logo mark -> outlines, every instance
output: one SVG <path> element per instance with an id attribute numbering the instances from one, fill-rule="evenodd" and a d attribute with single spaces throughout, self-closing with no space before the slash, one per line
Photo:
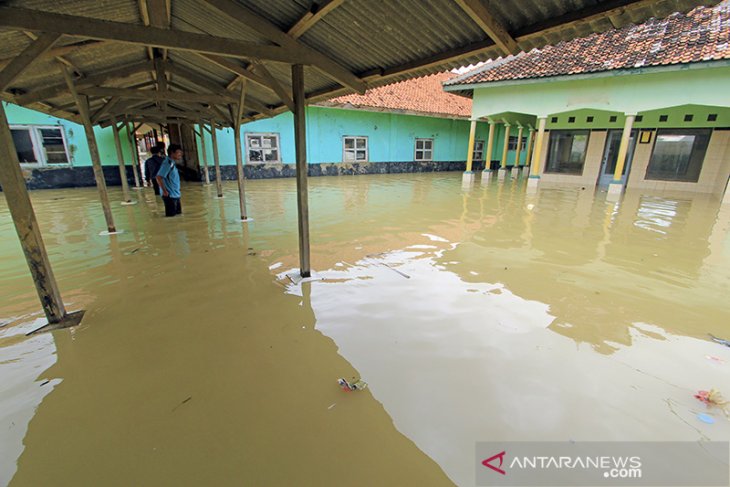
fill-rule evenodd
<path id="1" fill-rule="evenodd" d="M 501 468 L 503 464 L 505 453 L 507 452 L 503 451 L 495 455 L 482 461 L 483 465 L 503 475 L 506 475 L 506 472 Z M 499 460 L 499 466 L 495 466 L 490 463 L 498 458 Z"/>

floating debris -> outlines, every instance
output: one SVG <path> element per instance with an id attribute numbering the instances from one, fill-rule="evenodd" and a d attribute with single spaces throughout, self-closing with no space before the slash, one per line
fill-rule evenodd
<path id="1" fill-rule="evenodd" d="M 708 334 L 712 341 L 713 341 L 720 344 L 730 347 L 730 341 L 720 338 L 717 337 L 711 334 Z"/>
<path id="2" fill-rule="evenodd" d="M 722 364 L 726 361 L 716 356 L 714 356 L 706 355 L 705 358 L 715 363 Z"/>
<path id="3" fill-rule="evenodd" d="M 364 390 L 367 386 L 367 383 L 361 379 L 355 379 L 349 383 L 345 378 L 340 378 L 337 382 L 344 391 Z"/>
<path id="4" fill-rule="evenodd" d="M 707 414 L 703 413 L 699 413 L 698 415 L 697 413 L 697 418 L 701 421 L 708 424 L 713 424 L 715 423 L 715 419 L 711 416 Z"/>
<path id="5" fill-rule="evenodd" d="M 713 407 L 717 407 L 721 409 L 726 416 L 730 416 L 726 408 L 730 405 L 730 402 L 726 401 L 723 397 L 721 393 L 717 390 L 713 388 L 708 391 L 703 390 L 699 390 L 697 394 L 694 395 L 695 398 L 704 403 L 705 403 L 708 408 Z"/>
<path id="6" fill-rule="evenodd" d="M 410 276 L 402 272 L 397 269 L 386 263 L 382 263 L 380 264 L 392 270 L 400 275 L 405 278 L 410 279 Z"/>
<path id="7" fill-rule="evenodd" d="M 192 399 L 192 396 L 189 396 L 176 406 L 173 408 L 171 412 L 173 412 L 181 406 L 188 402 Z"/>
<path id="8" fill-rule="evenodd" d="M 43 386 L 49 383 L 50 381 L 51 380 L 46 380 L 39 385 L 42 386 Z"/>

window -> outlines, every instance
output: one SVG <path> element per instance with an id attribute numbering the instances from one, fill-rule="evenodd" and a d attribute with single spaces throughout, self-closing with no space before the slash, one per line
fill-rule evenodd
<path id="1" fill-rule="evenodd" d="M 693 182 L 697 182 L 699 177 L 711 133 L 710 129 L 685 130 L 671 129 L 663 129 L 657 131 L 654 148 L 647 170 L 646 179 Z"/>
<path id="2" fill-rule="evenodd" d="M 343 162 L 368 162 L 368 137 L 347 136 L 343 138 Z"/>
<path id="3" fill-rule="evenodd" d="M 642 115 L 638 115 L 636 116 L 635 117 L 635 122 L 641 122 L 643 121 L 643 117 Z"/>
<path id="4" fill-rule="evenodd" d="M 433 161 L 433 139 L 415 139 L 415 161 Z"/>
<path id="5" fill-rule="evenodd" d="M 558 117 L 551 117 L 551 123 L 557 123 L 558 121 Z"/>
<path id="6" fill-rule="evenodd" d="M 25 164 L 48 165 L 56 165 L 61 164 L 66 165 L 70 163 L 70 158 L 67 151 L 64 133 L 61 127 L 55 126 L 11 126 L 11 133 L 18 157 L 19 162 Z"/>
<path id="7" fill-rule="evenodd" d="M 550 136 L 548 154 L 548 159 L 545 172 L 549 173 L 582 174 L 586 153 L 589 136 L 589 130 L 559 130 L 550 132 Z"/>
<path id="8" fill-rule="evenodd" d="M 517 136 L 511 136 L 509 137 L 508 146 L 508 151 L 516 151 L 518 138 Z M 525 150 L 527 143 L 527 137 L 523 135 L 522 139 L 521 150 Z"/>
<path id="9" fill-rule="evenodd" d="M 472 157 L 474 161 L 483 161 L 484 159 L 484 148 L 485 142 L 482 140 L 475 140 L 474 150 L 473 153 L 473 157 Z"/>
<path id="10" fill-rule="evenodd" d="M 708 122 L 713 122 L 717 121 L 717 114 L 708 114 L 707 119 Z"/>
<path id="11" fill-rule="evenodd" d="M 576 117 L 572 116 L 568 118 L 568 123 L 575 123 L 575 118 Z"/>
<path id="12" fill-rule="evenodd" d="M 693 115 L 691 114 L 685 114 L 684 116 L 684 120 L 685 122 L 689 122 L 693 121 Z"/>
<path id="13" fill-rule="evenodd" d="M 667 122 L 668 120 L 668 115 L 660 115 L 659 120 L 659 122 Z"/>
<path id="14" fill-rule="evenodd" d="M 615 123 L 617 120 L 617 116 L 610 116 L 609 121 L 611 123 Z"/>
<path id="15" fill-rule="evenodd" d="M 246 133 L 246 143 L 249 163 L 255 163 L 280 162 L 280 154 L 279 135 L 276 133 Z"/>
<path id="16" fill-rule="evenodd" d="M 594 117 L 592 116 L 587 116 L 586 121 L 588 123 L 592 123 L 594 121 Z"/>

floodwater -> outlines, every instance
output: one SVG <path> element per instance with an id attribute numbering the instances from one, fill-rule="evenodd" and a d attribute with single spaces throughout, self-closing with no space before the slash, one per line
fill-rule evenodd
<path id="1" fill-rule="evenodd" d="M 316 280 L 296 284 L 286 276 L 298 267 L 295 180 L 247 181 L 250 223 L 238 223 L 236 182 L 226 183 L 224 200 L 216 199 L 214 187 L 189 184 L 183 187 L 183 216 L 168 220 L 149 189 L 138 191 L 139 205 L 120 207 L 120 190 L 110 189 L 120 236 L 99 236 L 104 219 L 93 188 L 32 192 L 32 198 L 67 308 L 88 310 L 77 328 L 24 337 L 44 320 L 4 200 L 0 203 L 0 484 L 19 485 L 474 485 L 474 442 L 532 440 L 730 440 L 730 423 L 719 409 L 707 409 L 692 394 L 715 387 L 730 397 L 730 349 L 707 339 L 709 333 L 730 339 L 730 207 L 713 196 L 627 192 L 619 202 L 608 202 L 601 191 L 545 188 L 526 194 L 523 181 L 479 184 L 463 192 L 459 172 L 320 178 L 310 179 L 312 262 Z M 344 393 L 335 382 L 339 378 L 363 377 L 369 389 Z M 704 411 L 717 420 L 707 425 L 695 416 Z"/>

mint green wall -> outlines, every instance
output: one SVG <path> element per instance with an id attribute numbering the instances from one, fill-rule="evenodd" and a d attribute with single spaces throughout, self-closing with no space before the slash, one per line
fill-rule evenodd
<path id="1" fill-rule="evenodd" d="M 3 102 L 8 120 L 10 125 L 35 125 L 58 126 L 63 127 L 71 159 L 72 166 L 91 166 L 92 164 L 83 126 L 75 123 L 16 105 Z M 112 128 L 106 128 L 94 127 L 101 160 L 103 165 L 118 165 Z M 131 160 L 131 147 L 128 141 L 128 135 L 125 130 L 120 133 L 125 160 L 128 165 Z"/>
<path id="2" fill-rule="evenodd" d="M 473 117 L 482 117 L 505 112 L 514 112 L 538 115 L 547 115 L 583 109 L 600 110 L 624 113 L 633 113 L 691 104 L 709 106 L 730 107 L 730 90 L 728 84 L 730 68 L 725 61 L 699 65 L 687 65 L 663 71 L 649 70 L 634 70 L 630 73 L 616 71 L 587 77 L 562 78 L 548 78 L 540 80 L 486 84 L 474 88 Z"/>
<path id="3" fill-rule="evenodd" d="M 343 155 L 342 138 L 346 136 L 367 136 L 369 145 L 369 162 L 394 162 L 414 161 L 415 138 L 434 138 L 434 161 L 462 161 L 466 159 L 469 133 L 469 121 L 392 113 L 342 109 L 313 106 L 307 108 L 307 157 L 309 163 L 323 163 L 342 162 Z M 279 133 L 282 163 L 295 163 L 293 120 L 292 113 L 286 112 L 275 117 L 247 123 L 242 126 L 243 141 L 246 133 Z M 235 153 L 232 129 L 224 129 L 217 132 L 220 161 L 223 165 L 235 164 Z M 476 139 L 486 140 L 488 131 L 487 123 L 478 123 Z M 211 136 L 207 132 L 205 141 L 209 164 L 213 164 Z"/>
<path id="4" fill-rule="evenodd" d="M 638 112 L 642 117 L 642 121 L 637 121 L 633 124 L 633 128 L 697 128 L 730 127 L 730 108 L 701 106 L 702 105 L 685 105 L 648 111 Z M 546 129 L 553 129 L 622 129 L 626 118 L 623 113 L 584 109 L 552 115 L 558 118 L 557 123 L 552 122 L 552 116 L 548 117 Z M 708 121 L 708 114 L 718 115 L 716 121 Z M 660 116 L 667 115 L 667 121 L 660 123 Z M 686 115 L 692 115 L 692 120 L 688 122 L 684 121 Z M 616 121 L 610 122 L 610 116 L 616 116 Z M 575 117 L 575 122 L 569 123 L 569 117 Z M 594 117 L 592 122 L 586 122 L 589 116 Z"/>

